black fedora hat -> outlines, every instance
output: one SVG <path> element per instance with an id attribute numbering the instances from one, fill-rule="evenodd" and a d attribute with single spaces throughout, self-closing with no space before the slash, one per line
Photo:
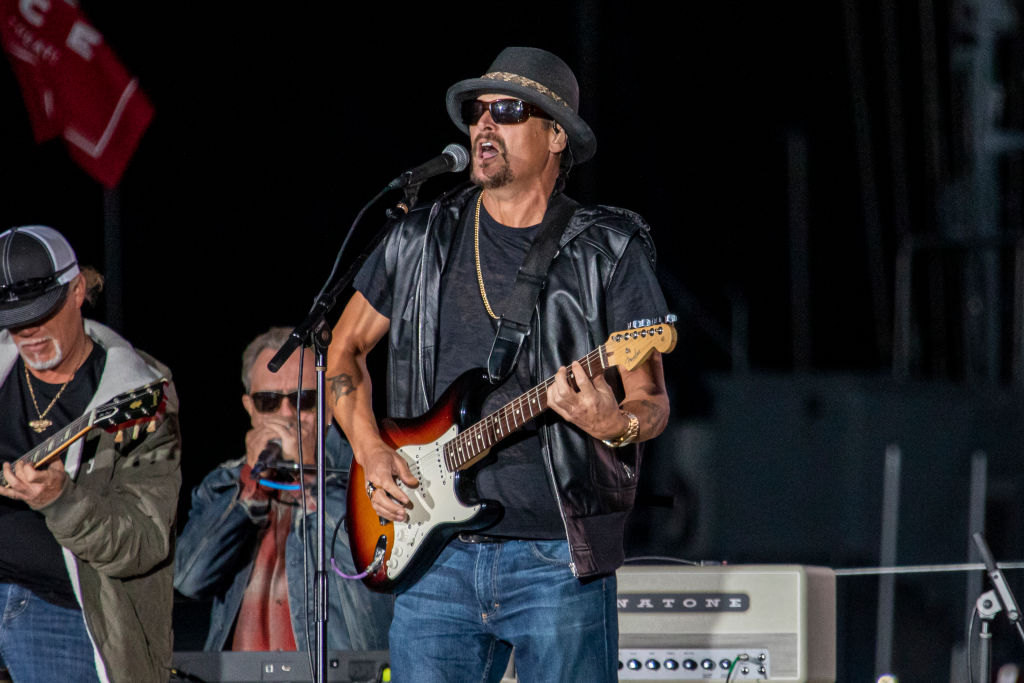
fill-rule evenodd
<path id="1" fill-rule="evenodd" d="M 459 129 L 468 134 L 468 127 L 461 120 L 461 105 L 463 101 L 488 93 L 511 95 L 540 107 L 567 131 L 574 162 L 581 163 L 591 158 L 596 151 L 596 137 L 587 123 L 578 115 L 579 101 L 579 87 L 574 74 L 567 64 L 557 56 L 542 49 L 527 47 L 507 47 L 499 54 L 485 74 L 479 77 L 461 81 L 449 88 L 446 98 L 446 106 L 450 117 Z"/>

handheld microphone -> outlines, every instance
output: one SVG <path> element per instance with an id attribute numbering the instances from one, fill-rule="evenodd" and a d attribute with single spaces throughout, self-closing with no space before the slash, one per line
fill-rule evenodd
<path id="1" fill-rule="evenodd" d="M 268 441 L 266 445 L 259 455 L 251 470 L 250 476 L 255 477 L 267 469 L 273 469 L 275 463 L 282 454 L 282 447 L 281 440 L 276 438 Z"/>
<path id="2" fill-rule="evenodd" d="M 468 166 L 469 160 L 469 154 L 465 147 L 454 143 L 446 146 L 440 155 L 416 167 L 404 172 L 388 184 L 387 190 L 402 188 L 421 183 L 430 178 L 446 172 L 460 172 Z"/>

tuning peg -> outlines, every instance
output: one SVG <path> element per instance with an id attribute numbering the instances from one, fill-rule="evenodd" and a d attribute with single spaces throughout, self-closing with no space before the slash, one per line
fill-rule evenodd
<path id="1" fill-rule="evenodd" d="M 652 319 L 638 319 L 631 322 L 627 327 L 627 329 L 636 329 L 660 324 L 664 323 L 669 324 L 675 324 L 678 320 L 678 316 L 670 313 L 664 316 L 660 316 Z"/>
<path id="2" fill-rule="evenodd" d="M 124 438 L 124 430 L 118 430 L 115 435 L 115 437 L 114 441 L 119 444 L 123 442 Z"/>
<path id="3" fill-rule="evenodd" d="M 157 425 L 156 420 L 152 420 L 148 422 L 147 427 L 146 429 L 147 433 L 152 433 L 156 431 Z"/>
<path id="4" fill-rule="evenodd" d="M 137 424 L 133 426 L 132 431 L 132 440 L 133 440 L 137 439 L 141 429 L 141 425 Z"/>

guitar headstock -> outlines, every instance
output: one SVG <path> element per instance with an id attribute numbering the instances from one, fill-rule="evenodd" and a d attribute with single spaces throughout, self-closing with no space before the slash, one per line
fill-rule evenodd
<path id="1" fill-rule="evenodd" d="M 652 352 L 668 353 L 674 349 L 677 339 L 677 335 L 674 325 L 677 317 L 671 314 L 666 316 L 664 321 L 657 322 L 645 320 L 641 326 L 634 326 L 610 335 L 604 346 L 609 366 L 615 365 L 631 370 L 645 362 Z"/>
<path id="2" fill-rule="evenodd" d="M 160 380 L 134 390 L 119 395 L 95 409 L 94 426 L 103 427 L 110 431 L 114 431 L 153 420 L 158 416 L 165 403 L 164 387 L 167 380 Z"/>

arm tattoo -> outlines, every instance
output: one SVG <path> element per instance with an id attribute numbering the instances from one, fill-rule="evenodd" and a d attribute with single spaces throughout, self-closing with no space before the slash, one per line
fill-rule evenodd
<path id="1" fill-rule="evenodd" d="M 648 434 L 661 424 L 664 418 L 664 412 L 657 403 L 645 399 L 639 403 L 644 409 L 639 417 L 641 422 L 640 433 L 644 433 L 645 429 Z"/>
<path id="2" fill-rule="evenodd" d="M 343 373 L 341 374 L 327 378 L 328 386 L 328 390 L 332 397 L 335 404 L 340 400 L 340 398 L 354 392 L 355 388 L 350 375 Z"/>

